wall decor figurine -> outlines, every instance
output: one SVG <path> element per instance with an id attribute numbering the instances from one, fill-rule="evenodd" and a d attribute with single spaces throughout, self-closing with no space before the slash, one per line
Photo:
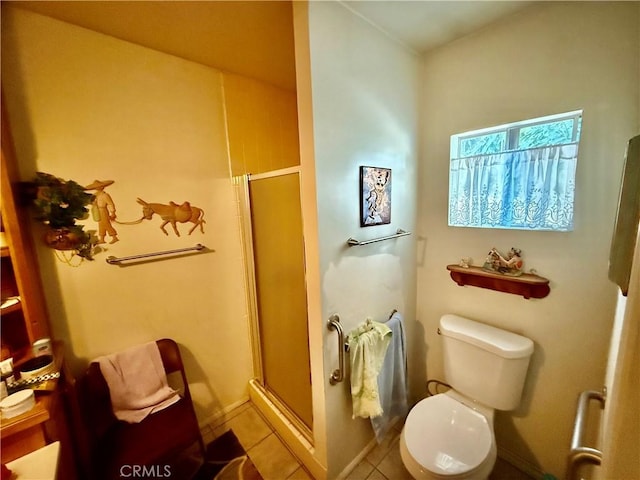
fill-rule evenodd
<path id="1" fill-rule="evenodd" d="M 511 248 L 506 258 L 498 252 L 495 247 L 490 250 L 483 266 L 483 270 L 510 276 L 520 276 L 523 272 L 523 261 L 521 257 L 521 250 L 517 248 Z"/>
<path id="2" fill-rule="evenodd" d="M 197 207 L 191 205 L 190 202 L 186 201 L 179 205 L 172 201 L 168 204 L 148 203 L 138 197 L 137 202 L 143 206 L 143 215 L 142 219 L 150 220 L 154 214 L 158 214 L 163 221 L 160 228 L 167 236 L 169 234 L 164 227 L 170 223 L 177 237 L 181 236 L 175 223 L 185 223 L 189 222 L 194 223 L 193 227 L 188 232 L 189 236 L 199 226 L 202 233 L 204 233 L 204 211 Z"/>
<path id="3" fill-rule="evenodd" d="M 92 208 L 92 217 L 98 224 L 98 244 L 106 244 L 105 237 L 108 234 L 111 238 L 110 245 L 118 241 L 117 232 L 110 222 L 116 221 L 116 208 L 111 196 L 103 190 L 108 186 L 113 184 L 114 180 L 107 180 L 103 181 L 96 180 L 91 184 L 86 186 L 84 190 L 95 190 L 94 198 Z"/>
<path id="4" fill-rule="evenodd" d="M 459 266 L 463 267 L 464 268 L 469 268 L 472 264 L 473 266 L 473 259 L 470 257 L 462 257 L 459 262 Z"/>
<path id="5" fill-rule="evenodd" d="M 375 167 L 360 166 L 360 227 L 388 224 L 390 223 L 391 211 L 391 169 Z"/>

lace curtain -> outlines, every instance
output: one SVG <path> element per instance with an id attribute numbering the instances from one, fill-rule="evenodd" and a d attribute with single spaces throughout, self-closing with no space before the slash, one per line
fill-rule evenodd
<path id="1" fill-rule="evenodd" d="M 568 231 L 573 229 L 573 206 L 578 147 L 577 143 L 538 148 L 452 159 L 450 167 L 449 200 L 449 225 L 454 226 Z"/>

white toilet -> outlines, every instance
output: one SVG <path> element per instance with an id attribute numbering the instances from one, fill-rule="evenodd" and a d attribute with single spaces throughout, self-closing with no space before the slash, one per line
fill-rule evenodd
<path id="1" fill-rule="evenodd" d="M 445 373 L 445 381 L 453 388 L 449 391 L 426 398 L 417 403 L 408 414 L 401 436 L 400 445 L 401 458 L 409 473 L 416 479 L 460 479 L 483 480 L 489 476 L 495 463 L 497 454 L 493 425 L 494 410 L 513 410 L 519 405 L 530 358 L 534 349 L 533 341 L 525 337 L 452 314 L 447 314 L 441 318 L 438 332 L 442 335 Z"/>

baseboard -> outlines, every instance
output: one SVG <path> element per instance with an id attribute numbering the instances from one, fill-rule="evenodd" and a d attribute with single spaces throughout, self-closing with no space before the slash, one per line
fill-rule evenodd
<path id="1" fill-rule="evenodd" d="M 541 471 L 539 467 L 524 459 L 518 455 L 506 449 L 502 448 L 498 448 L 498 455 L 501 459 L 515 467 L 534 479 L 542 478 L 545 472 Z"/>
<path id="2" fill-rule="evenodd" d="M 220 410 L 219 410 L 199 421 L 199 426 L 201 429 L 207 426 L 212 426 L 210 427 L 215 428 L 220 425 L 221 425 L 230 419 L 229 415 L 230 413 L 244 404 L 249 402 L 250 400 L 249 396 L 247 396 Z"/>
<path id="3" fill-rule="evenodd" d="M 378 444 L 375 436 L 354 459 L 337 475 L 336 480 L 344 480 L 366 457 Z"/>
<path id="4" fill-rule="evenodd" d="M 375 436 L 362 450 L 338 475 L 335 480 L 341 480 L 347 477 L 369 453 L 379 445 Z M 395 417 L 390 422 L 386 432 L 385 437 L 392 434 L 392 432 L 396 427 L 401 418 Z"/>

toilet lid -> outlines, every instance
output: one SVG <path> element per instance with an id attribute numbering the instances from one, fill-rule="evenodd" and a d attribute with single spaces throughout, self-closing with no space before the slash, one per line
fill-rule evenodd
<path id="1" fill-rule="evenodd" d="M 488 456 L 492 442 L 491 428 L 484 416 L 445 394 L 439 394 L 420 401 L 410 412 L 406 420 L 404 429 L 405 441 L 408 452 L 418 463 L 428 470 L 441 475 L 458 475 L 472 470 L 479 466 Z"/>

